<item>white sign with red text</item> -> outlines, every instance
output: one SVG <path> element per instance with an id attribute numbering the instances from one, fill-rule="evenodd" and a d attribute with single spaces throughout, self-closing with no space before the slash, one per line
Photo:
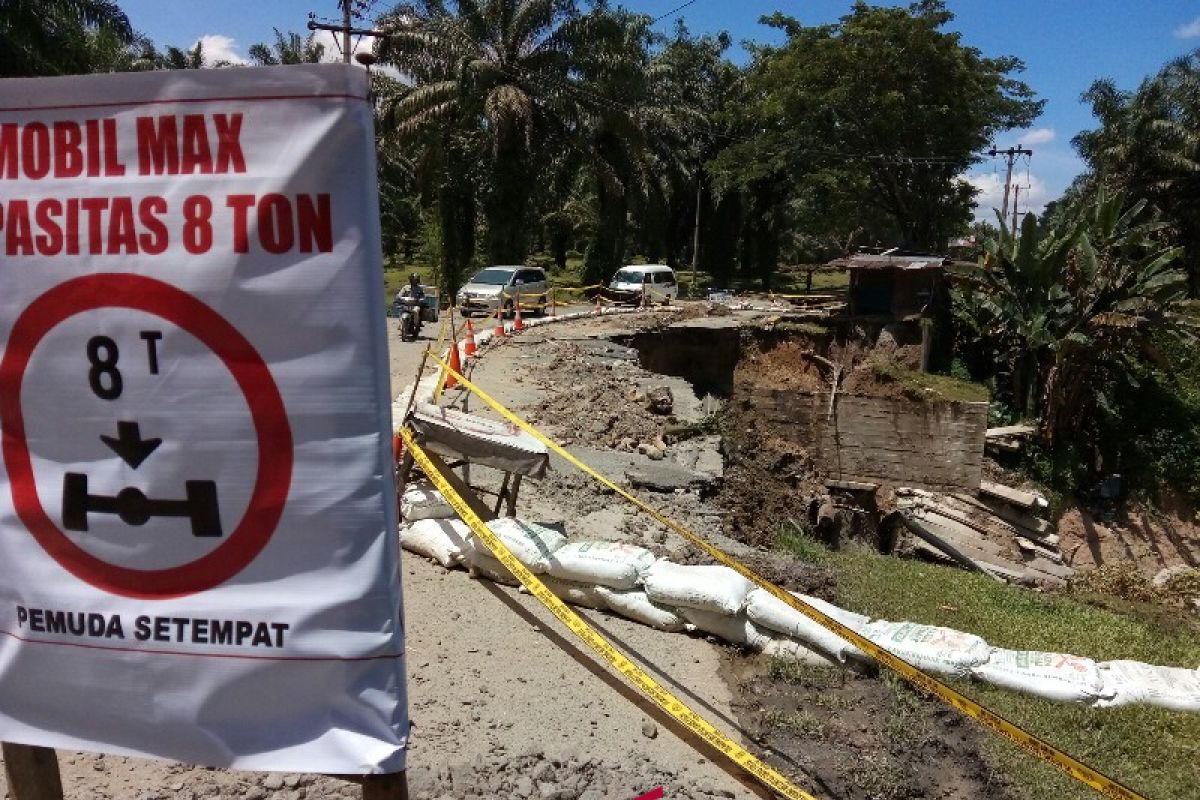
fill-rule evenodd
<path id="1" fill-rule="evenodd" d="M 392 772 L 403 769 L 407 734 L 404 647 L 390 436 L 391 424 L 372 119 L 364 71 L 343 64 L 0 80 L 0 740 L 161 758 L 233 768 L 338 773 Z"/>

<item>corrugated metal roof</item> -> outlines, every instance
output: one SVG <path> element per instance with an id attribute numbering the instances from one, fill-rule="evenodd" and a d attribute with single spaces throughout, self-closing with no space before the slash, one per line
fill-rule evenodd
<path id="1" fill-rule="evenodd" d="M 892 269 L 915 270 L 942 269 L 951 261 L 947 258 L 935 255 L 894 255 L 872 254 L 856 254 L 846 258 L 834 259 L 826 265 L 847 269 Z"/>

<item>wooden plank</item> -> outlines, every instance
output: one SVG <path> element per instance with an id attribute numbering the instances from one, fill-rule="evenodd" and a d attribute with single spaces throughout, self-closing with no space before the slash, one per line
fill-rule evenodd
<path id="1" fill-rule="evenodd" d="M 840 489 L 850 491 L 875 491 L 878 487 L 877 483 L 866 482 L 850 480 L 839 480 L 827 479 L 824 484 L 829 488 Z"/>
<path id="2" fill-rule="evenodd" d="M 956 500 L 994 515 L 1019 529 L 1027 536 L 1051 546 L 1058 545 L 1058 536 L 1053 533 L 1053 527 L 1047 520 L 1013 508 L 1005 503 L 985 498 L 979 498 L 966 494 L 956 493 L 951 496 Z"/>
<path id="3" fill-rule="evenodd" d="M 1048 507 L 1048 501 L 1039 494 L 1023 491 L 989 481 L 980 481 L 980 492 L 1026 509 L 1043 508 Z"/>
<path id="4" fill-rule="evenodd" d="M 409 797 L 406 772 L 364 776 L 362 784 L 362 800 L 408 800 Z"/>
<path id="5" fill-rule="evenodd" d="M 961 548 L 949 542 L 943 537 L 939 536 L 937 531 L 931 530 L 924 522 L 906 514 L 900 516 L 906 528 L 915 536 L 924 541 L 927 546 L 935 549 L 970 571 L 984 572 L 994 579 L 1001 580 L 998 576 L 982 568 L 976 559 L 971 556 L 972 548 Z"/>
<path id="6" fill-rule="evenodd" d="M 1006 560 L 1012 560 L 1004 552 L 1000 546 L 981 537 L 975 530 L 957 521 L 932 512 L 928 509 L 914 510 L 914 515 L 920 520 L 937 528 L 939 534 L 950 543 L 957 546 L 969 547 L 994 557 Z"/>
<path id="7" fill-rule="evenodd" d="M 1063 580 L 1074 576 L 1075 572 L 1073 568 L 1061 564 L 1057 564 L 1047 559 L 1039 556 L 1025 563 L 1026 568 L 1050 575 Z"/>
<path id="8" fill-rule="evenodd" d="M 14 800 L 63 800 L 63 791 L 58 761 L 55 751 L 50 748 L 4 742 L 2 746 L 9 796 Z"/>
<path id="9" fill-rule="evenodd" d="M 1035 427 L 1028 425 L 1012 425 L 985 429 L 985 437 L 990 438 L 1012 436 L 1029 436 L 1036 432 Z"/>
<path id="10" fill-rule="evenodd" d="M 1025 537 L 1017 536 L 1015 540 L 1018 546 L 1025 552 L 1043 557 L 1055 563 L 1062 564 L 1062 555 L 1058 551 L 1044 546 Z"/>

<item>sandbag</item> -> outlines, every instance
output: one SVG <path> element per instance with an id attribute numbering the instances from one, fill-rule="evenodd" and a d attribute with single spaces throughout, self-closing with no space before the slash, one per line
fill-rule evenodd
<path id="1" fill-rule="evenodd" d="M 1097 664 L 1092 659 L 1066 654 L 1037 651 L 1016 651 L 992 647 L 988 660 L 970 669 L 972 676 L 990 684 L 1062 702 L 1093 703 L 1102 695 L 1103 683 Z"/>
<path id="2" fill-rule="evenodd" d="M 547 573 L 555 578 L 604 586 L 616 589 L 632 589 L 637 585 L 645 571 L 657 560 L 655 555 L 648 549 L 621 542 L 573 542 L 562 546 L 547 558 Z"/>
<path id="3" fill-rule="evenodd" d="M 477 547 L 470 551 L 465 564 L 472 578 L 485 578 L 494 582 L 512 586 L 520 586 L 520 582 L 512 574 L 502 562 Z"/>
<path id="4" fill-rule="evenodd" d="M 538 574 L 546 571 L 548 557 L 560 548 L 566 543 L 566 538 L 562 533 L 544 526 L 513 518 L 500 518 L 487 523 L 488 528 L 497 536 L 520 562 Z M 479 544 L 486 552 L 486 545 Z"/>
<path id="5" fill-rule="evenodd" d="M 1103 682 L 1102 697 L 1096 704 L 1100 706 L 1121 706 L 1139 702 L 1180 711 L 1200 711 L 1200 671 L 1175 667 L 1150 665 L 1135 661 L 1119 660 L 1097 664 Z"/>
<path id="6" fill-rule="evenodd" d="M 610 610 L 629 619 L 663 631 L 672 632 L 682 632 L 685 627 L 685 619 L 673 609 L 654 603 L 645 592 L 638 590 L 619 591 L 601 586 L 596 591 L 604 600 Z"/>
<path id="7" fill-rule="evenodd" d="M 822 653 L 799 641 L 786 637 L 773 637 L 765 639 L 762 645 L 761 652 L 768 656 L 818 666 L 834 667 L 839 664 Z"/>
<path id="8" fill-rule="evenodd" d="M 436 561 L 447 569 L 464 563 L 471 548 L 469 543 L 470 529 L 466 524 L 456 519 L 421 519 L 406 525 L 401 525 L 399 537 L 401 546 L 405 549 Z"/>
<path id="9" fill-rule="evenodd" d="M 843 663 L 847 654 L 862 656 L 861 652 L 849 642 L 780 600 L 764 589 L 756 588 L 748 594 L 746 606 L 747 616 L 760 627 L 798 639 L 827 656 Z M 818 598 L 796 593 L 792 593 L 799 599 L 815 607 L 820 611 L 860 633 L 869 621 L 869 617 L 844 610 Z"/>
<path id="10" fill-rule="evenodd" d="M 990 655 L 990 647 L 981 637 L 952 629 L 906 622 L 892 622 L 881 620 L 865 625 L 863 635 L 921 670 L 950 677 L 966 677 L 974 667 L 984 663 Z"/>
<path id="11" fill-rule="evenodd" d="M 730 643 L 761 651 L 765 648 L 767 641 L 771 638 L 758 628 L 744 614 L 728 615 L 723 613 L 694 608 L 680 608 L 679 612 L 693 629 L 715 636 Z"/>
<path id="12" fill-rule="evenodd" d="M 643 575 L 643 584 L 647 594 L 654 602 L 671 607 L 700 609 L 731 616 L 741 612 L 753 584 L 742 576 L 728 567 L 713 565 L 680 565 L 664 560 L 658 560 Z"/>
<path id="13" fill-rule="evenodd" d="M 601 594 L 602 588 L 594 585 L 561 580 L 548 576 L 539 576 L 539 580 L 552 592 L 561 599 L 569 604 L 600 610 L 607 610 L 608 606 L 605 597 Z M 521 592 L 527 592 L 522 586 Z"/>
<path id="14" fill-rule="evenodd" d="M 432 485 L 426 482 L 418 482 L 408 486 L 402 494 L 400 502 L 400 512 L 403 520 L 410 523 L 426 519 L 452 519 L 458 516 L 454 509 Z"/>

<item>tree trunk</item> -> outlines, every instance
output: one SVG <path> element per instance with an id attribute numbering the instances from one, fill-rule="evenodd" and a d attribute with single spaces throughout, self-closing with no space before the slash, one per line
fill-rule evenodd
<path id="1" fill-rule="evenodd" d="M 530 189 L 529 160 L 521 145 L 513 145 L 497 152 L 492 170 L 492 185 L 485 198 L 486 234 L 486 249 L 491 264 L 522 264 L 527 254 L 527 210 L 531 193 Z"/>

